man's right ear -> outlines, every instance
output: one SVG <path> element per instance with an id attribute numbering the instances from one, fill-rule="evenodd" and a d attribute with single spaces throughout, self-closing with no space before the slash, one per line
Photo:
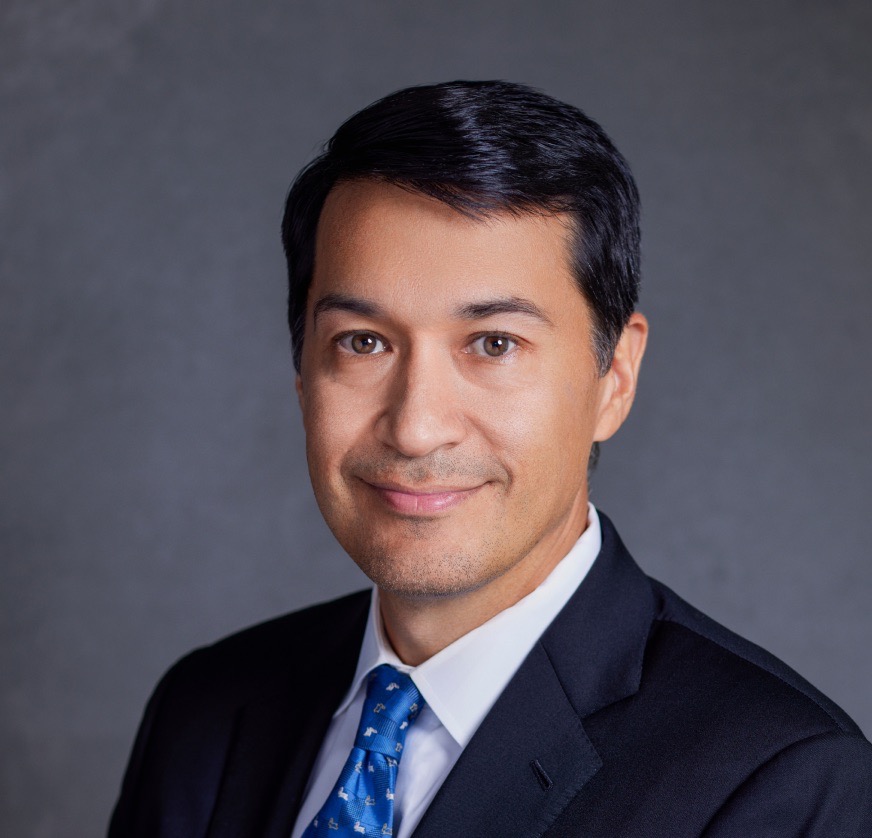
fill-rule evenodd
<path id="1" fill-rule="evenodd" d="M 304 411 L 304 396 L 302 380 L 301 374 L 297 373 L 295 379 L 295 387 L 298 399 L 298 401 L 301 411 L 305 412 Z"/>

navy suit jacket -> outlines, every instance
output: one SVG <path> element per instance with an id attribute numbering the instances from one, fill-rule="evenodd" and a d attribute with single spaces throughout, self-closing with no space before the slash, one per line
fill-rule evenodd
<path id="1" fill-rule="evenodd" d="M 587 577 L 532 650 L 458 760 L 415 831 L 414 838 L 457 836 L 624 836 L 654 837 L 872 836 L 872 747 L 843 711 L 777 659 L 709 619 L 638 569 L 606 516 L 602 516 L 603 548 Z M 309 775 L 332 715 L 351 683 L 367 617 L 369 593 L 360 593 L 269 621 L 190 654 L 166 673 L 147 706 L 109 830 L 109 838 L 289 838 Z"/>

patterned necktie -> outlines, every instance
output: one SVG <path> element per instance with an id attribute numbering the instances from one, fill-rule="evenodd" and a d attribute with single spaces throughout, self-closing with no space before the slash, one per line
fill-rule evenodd
<path id="1" fill-rule="evenodd" d="M 375 838 L 393 834 L 393 803 L 398 767 L 409 725 L 413 722 L 425 703 L 410 677 L 385 664 L 378 667 L 371 673 L 355 743 L 330 796 L 304 833 L 302 838 L 337 838 L 341 836 Z"/>

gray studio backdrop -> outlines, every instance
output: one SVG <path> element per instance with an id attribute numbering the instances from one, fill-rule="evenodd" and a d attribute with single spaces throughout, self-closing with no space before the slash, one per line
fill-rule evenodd
<path id="1" fill-rule="evenodd" d="M 388 2 L 3 0 L 0 6 L 0 218 L 2 429 L 0 648 L 2 794 L 0 835 L 85 837 L 103 832 L 144 701 L 161 672 L 185 650 L 253 622 L 363 585 L 322 523 L 308 488 L 284 319 L 284 271 L 277 229 L 286 186 L 342 119 L 378 96 L 407 84 L 461 77 L 502 77 L 525 81 L 579 105 L 604 124 L 633 164 L 644 199 L 644 304 L 654 332 L 631 422 L 605 448 L 593 491 L 645 568 L 723 622 L 768 647 L 827 692 L 872 733 L 872 571 L 869 566 L 872 390 L 870 194 L 872 190 L 872 5 L 867 2 L 511 2 Z"/>

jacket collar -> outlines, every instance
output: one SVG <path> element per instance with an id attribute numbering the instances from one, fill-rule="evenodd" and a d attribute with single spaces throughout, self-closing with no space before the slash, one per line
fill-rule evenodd
<path id="1" fill-rule="evenodd" d="M 414 838 L 435 838 L 449 834 L 542 834 L 603 764 L 584 730 L 583 719 L 595 711 L 638 692 L 643 656 L 655 609 L 653 592 L 647 579 L 629 555 L 608 518 L 601 513 L 603 549 L 584 581 L 533 649 L 470 742 L 414 832 Z"/>
<path id="2" fill-rule="evenodd" d="M 543 636 L 541 642 L 549 657 L 575 711 L 581 718 L 637 692 L 641 681 L 643 657 L 656 608 L 655 599 L 649 580 L 631 557 L 610 520 L 600 512 L 603 540 L 601 552 L 585 580 Z"/>

